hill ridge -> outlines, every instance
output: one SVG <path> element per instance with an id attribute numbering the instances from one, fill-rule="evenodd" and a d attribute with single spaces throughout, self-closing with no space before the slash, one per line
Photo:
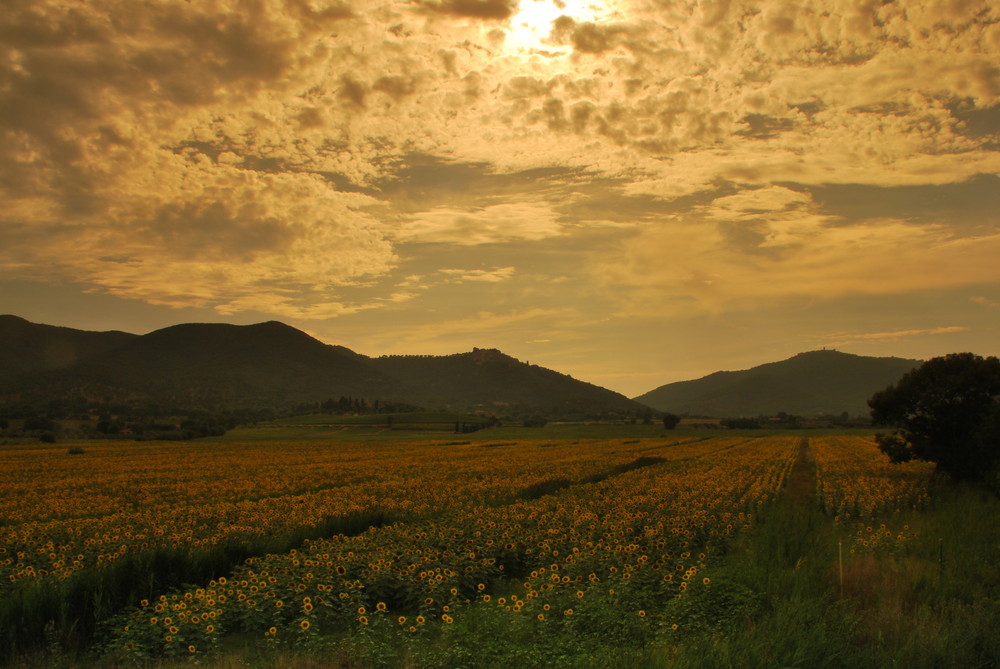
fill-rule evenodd
<path id="1" fill-rule="evenodd" d="M 921 361 L 895 357 L 863 356 L 829 349 L 802 352 L 784 360 L 766 363 L 742 370 L 716 372 L 697 379 L 666 384 L 632 399 L 659 410 L 682 414 L 728 417 L 770 415 L 782 412 L 806 416 L 847 414 L 854 415 L 867 415 L 867 399 L 875 392 L 895 382 L 909 370 L 919 365 Z"/>
<path id="2" fill-rule="evenodd" d="M 385 356 L 374 359 L 338 345 L 326 344 L 304 332 L 277 320 L 245 325 L 222 323 L 179 323 L 107 344 L 103 349 L 66 365 L 54 367 L 36 360 L 0 384 L 0 399 L 16 397 L 41 404 L 48 400 L 108 398 L 121 401 L 217 409 L 251 406 L 261 407 L 325 401 L 343 396 L 418 406 L 430 409 L 515 411 L 520 413 L 595 414 L 610 412 L 638 414 L 650 409 L 616 392 L 578 380 L 561 373 L 519 361 L 495 348 L 475 348 L 471 351 L 442 356 Z M 27 325 L 43 340 L 56 326 Z M 0 349 L 0 367 L 7 362 Z"/>

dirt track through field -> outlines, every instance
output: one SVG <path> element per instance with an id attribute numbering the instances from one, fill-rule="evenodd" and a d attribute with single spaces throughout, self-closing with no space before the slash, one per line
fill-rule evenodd
<path id="1" fill-rule="evenodd" d="M 816 471 L 815 462 L 810 451 L 807 438 L 802 438 L 799 447 L 798 457 L 789 475 L 786 485 L 786 495 L 790 503 L 798 505 L 812 503 L 816 493 Z"/>

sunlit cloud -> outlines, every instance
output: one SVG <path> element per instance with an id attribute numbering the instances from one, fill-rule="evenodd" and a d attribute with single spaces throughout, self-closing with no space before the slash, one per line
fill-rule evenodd
<path id="1" fill-rule="evenodd" d="M 846 224 L 842 219 L 823 213 L 807 194 L 773 187 L 721 197 L 645 230 L 623 243 L 620 254 L 597 264 L 601 276 L 627 296 L 623 313 L 640 312 L 653 302 L 674 313 L 749 309 L 791 297 L 829 299 L 852 295 L 894 294 L 994 282 L 998 279 L 994 261 L 1000 251 L 1000 233 L 991 228 L 979 229 L 975 235 L 959 234 L 946 223 L 911 223 L 903 220 L 879 219 Z"/>
<path id="2" fill-rule="evenodd" d="M 489 270 L 440 269 L 438 272 L 452 278 L 448 280 L 463 282 L 481 282 L 496 283 L 509 280 L 515 274 L 515 268 L 511 266 Z"/>
<path id="3" fill-rule="evenodd" d="M 979 305 L 992 309 L 996 308 L 1000 308 L 1000 301 L 992 300 L 988 298 L 980 296 L 976 296 L 969 299 Z"/>
<path id="4" fill-rule="evenodd" d="M 534 203 L 509 203 L 464 210 L 442 208 L 421 213 L 404 222 L 392 235 L 395 241 L 402 243 L 446 243 L 462 246 L 467 246 L 525 240 L 535 241 L 562 234 L 563 228 L 557 220 L 557 215 L 549 205 Z"/>
<path id="5" fill-rule="evenodd" d="M 898 330 L 882 332 L 844 332 L 832 333 L 824 337 L 833 345 L 847 345 L 860 342 L 873 342 L 898 341 L 905 339 L 938 335 L 960 333 L 968 331 L 968 328 L 961 326 L 943 326 L 935 328 Z"/>
<path id="6" fill-rule="evenodd" d="M 983 296 L 963 304 L 982 312 L 1000 281 L 1000 221 L 995 214 L 1000 157 L 1000 7 L 988 0 L 812 4 L 626 0 L 441 0 L 311 3 L 294 0 L 260 0 L 235 7 L 224 0 L 144 2 L 8 0 L 0 18 L 0 279 L 66 285 L 168 308 L 202 308 L 228 317 L 262 314 L 308 322 L 331 319 L 364 323 L 390 312 L 435 321 L 400 323 L 400 344 L 510 335 L 520 342 L 588 335 L 584 324 L 608 317 L 625 328 L 650 309 L 670 318 L 735 314 L 796 301 L 816 305 L 863 296 L 914 296 L 963 288 Z M 475 291 L 488 300 L 501 285 L 519 305 L 476 317 Z"/>

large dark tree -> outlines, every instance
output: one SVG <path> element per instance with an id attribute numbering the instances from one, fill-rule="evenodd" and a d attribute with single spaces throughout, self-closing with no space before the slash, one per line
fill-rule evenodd
<path id="1" fill-rule="evenodd" d="M 868 402 L 874 424 L 895 428 L 891 434 L 877 434 L 880 449 L 896 462 L 918 459 L 936 463 L 939 469 L 961 479 L 982 478 L 995 467 L 1000 459 L 998 398 L 1000 394 L 1000 361 L 994 357 L 983 357 L 968 353 L 956 353 L 932 359 L 903 376 L 896 384 L 874 394 Z"/>

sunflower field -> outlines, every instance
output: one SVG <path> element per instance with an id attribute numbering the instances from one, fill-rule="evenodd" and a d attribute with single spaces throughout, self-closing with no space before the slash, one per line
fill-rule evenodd
<path id="1" fill-rule="evenodd" d="M 222 443 L 212 444 L 89 444 L 81 455 L 53 445 L 5 448 L 0 457 L 0 626 L 8 659 L 52 645 L 111 665 L 198 661 L 234 652 L 307 654 L 347 666 L 557 666 L 637 654 L 761 611 L 761 595 L 732 582 L 724 565 L 782 505 L 786 480 L 808 466 L 815 495 L 804 503 L 849 538 L 851 554 L 904 545 L 913 533 L 897 519 L 932 504 L 932 472 L 924 465 L 890 466 L 870 439 L 858 437 L 742 436 L 678 436 L 619 440 Z"/>

